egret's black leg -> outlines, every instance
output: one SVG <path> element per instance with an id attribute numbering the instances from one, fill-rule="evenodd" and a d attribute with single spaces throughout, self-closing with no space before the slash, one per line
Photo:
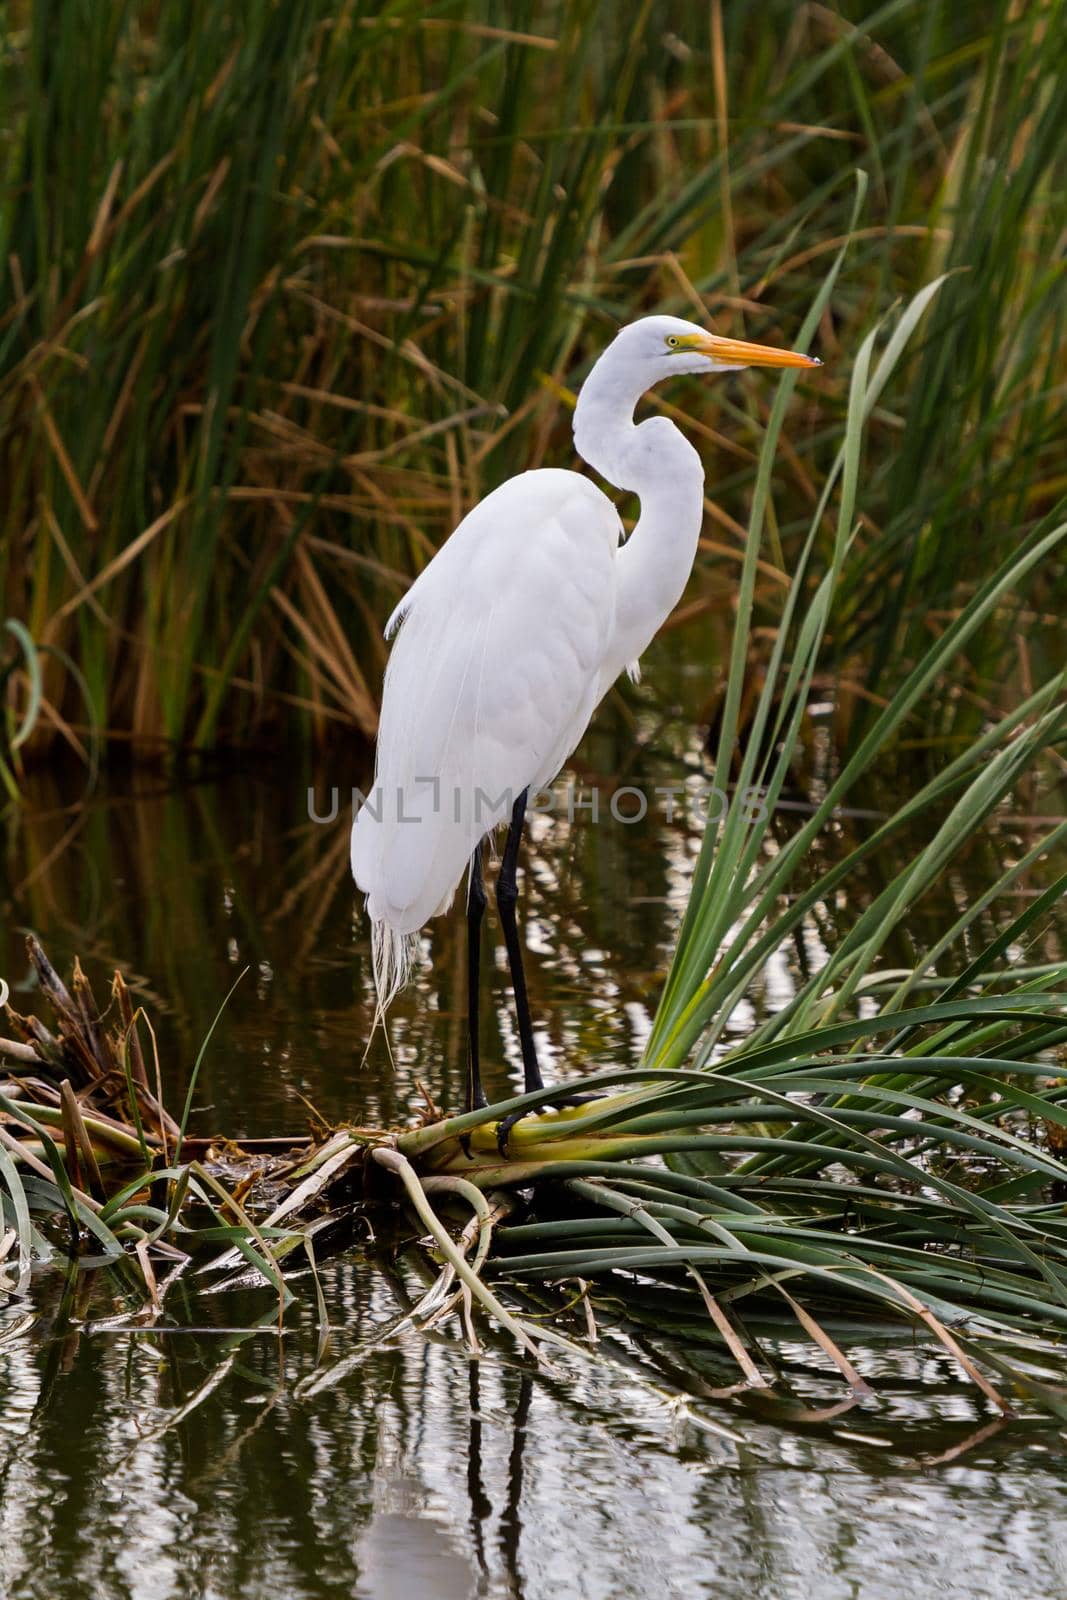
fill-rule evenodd
<path id="1" fill-rule="evenodd" d="M 525 788 L 514 804 L 496 889 L 498 911 L 504 934 L 513 985 L 524 1073 L 525 1092 L 530 1093 L 544 1087 L 537 1060 L 516 917 L 517 888 L 517 864 L 528 793 Z"/>
<path id="2" fill-rule="evenodd" d="M 482 868 L 482 847 L 480 841 L 470 860 L 467 912 L 468 942 L 468 1048 L 465 1111 L 479 1109 L 487 1104 L 480 1080 L 479 1035 L 480 929 L 487 901 Z"/>
<path id="3" fill-rule="evenodd" d="M 521 947 L 516 918 L 517 884 L 517 863 L 528 793 L 525 789 L 514 805 L 497 884 L 497 904 L 506 944 L 515 997 L 517 1018 L 524 1069 L 524 1092 L 531 1093 L 544 1088 L 537 1058 L 522 960 Z M 497 1143 L 502 1155 L 507 1156 L 507 1141 L 511 1130 L 526 1113 L 513 1112 L 497 1124 Z M 582 1104 L 588 1097 L 562 1094 L 552 1102 L 557 1105 Z"/>

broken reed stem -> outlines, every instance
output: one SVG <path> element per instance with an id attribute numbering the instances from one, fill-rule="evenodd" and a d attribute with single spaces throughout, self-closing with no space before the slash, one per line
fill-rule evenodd
<path id="1" fill-rule="evenodd" d="M 84 1162 L 90 1190 L 99 1200 L 105 1197 L 104 1184 L 97 1158 L 79 1105 L 68 1078 L 60 1084 L 60 1090 L 64 1137 L 68 1163 L 72 1168 L 72 1182 L 77 1182 L 76 1175 L 79 1163 Z"/>

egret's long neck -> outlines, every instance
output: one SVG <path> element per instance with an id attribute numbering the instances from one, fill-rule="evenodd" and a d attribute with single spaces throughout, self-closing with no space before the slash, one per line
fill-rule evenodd
<path id="1" fill-rule="evenodd" d="M 575 446 L 583 459 L 611 483 L 638 495 L 642 511 L 633 533 L 619 552 L 615 635 L 601 681 L 602 693 L 620 672 L 637 660 L 681 596 L 693 565 L 702 522 L 704 474 L 699 454 L 672 423 L 660 416 L 635 426 L 633 412 L 647 384 L 647 377 L 630 376 L 609 347 L 590 373 L 581 390 L 574 417 Z"/>

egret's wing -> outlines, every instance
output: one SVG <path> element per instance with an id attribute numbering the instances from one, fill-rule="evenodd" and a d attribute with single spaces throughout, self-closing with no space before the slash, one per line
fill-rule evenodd
<path id="1" fill-rule="evenodd" d="M 567 472 L 541 471 L 510 479 L 472 512 L 415 583 L 400 609 L 403 623 L 391 653 L 384 690 L 374 791 L 353 829 L 352 864 L 357 883 L 367 892 L 370 914 L 400 934 L 410 933 L 448 904 L 477 841 L 506 817 L 520 792 L 549 782 L 583 733 L 599 693 L 599 671 L 614 620 L 614 562 L 620 527 L 613 505 L 585 479 Z"/>

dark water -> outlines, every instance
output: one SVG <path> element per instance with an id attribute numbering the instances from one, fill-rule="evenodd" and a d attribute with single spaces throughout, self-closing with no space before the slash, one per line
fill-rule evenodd
<path id="1" fill-rule="evenodd" d="M 848 1348 L 878 1397 L 838 1417 L 812 1417 L 841 1398 L 833 1373 L 781 1330 L 767 1335 L 793 1379 L 789 1408 L 706 1398 L 698 1354 L 603 1325 L 602 1361 L 561 1355 L 552 1374 L 531 1376 L 500 1341 L 473 1363 L 455 1337 L 425 1338 L 400 1320 L 419 1284 L 411 1255 L 397 1272 L 353 1249 L 320 1268 L 332 1334 L 322 1349 L 310 1284 L 279 1330 L 273 1297 L 251 1290 L 214 1295 L 182 1280 L 165 1327 L 132 1326 L 136 1296 L 112 1268 L 41 1272 L 29 1303 L 13 1299 L 0 1314 L 0 1594 L 21 1597 L 241 1597 L 692 1596 L 819 1600 L 911 1595 L 1040 1597 L 1067 1594 L 1064 1434 L 1036 1416 L 1004 1428 L 943 1356 L 917 1345 L 881 1347 L 860 1333 Z M 178 1105 L 190 1066 L 228 988 L 246 967 L 206 1054 L 196 1098 L 198 1130 L 249 1136 L 303 1131 L 312 1107 L 329 1120 L 392 1124 L 413 1114 L 421 1079 L 440 1102 L 459 1103 L 463 1056 L 463 942 L 454 919 L 434 925 L 417 982 L 391 1015 L 394 1067 L 378 1042 L 360 1065 L 372 1011 L 366 935 L 347 872 L 347 819 L 310 821 L 308 787 L 327 811 L 329 790 L 366 780 L 357 758 L 311 771 L 296 753 L 288 765 L 177 788 L 150 774 L 116 779 L 79 807 L 76 776 L 35 775 L 4 843 L 0 960 L 18 1008 L 33 1008 L 21 932 L 32 927 L 62 968 L 79 952 L 103 996 L 109 971 L 121 965 L 157 1025 L 170 1105 Z M 613 784 L 654 785 L 700 769 L 698 741 L 648 692 L 606 707 L 577 761 L 574 781 L 601 786 L 601 821 L 585 811 L 536 823 L 523 889 L 531 992 L 545 1068 L 555 1071 L 633 1062 L 648 1027 L 698 834 L 658 806 L 632 827 L 604 815 Z M 902 966 L 1032 833 L 1021 805 L 968 851 L 886 960 Z M 498 1093 L 522 1080 L 500 952 L 483 1041 L 487 1086 Z M 895 869 L 875 861 L 847 905 L 823 908 L 804 943 L 809 961 Z M 770 967 L 734 1029 L 788 998 L 796 971 L 787 959 Z M 668 704 L 700 700 L 669 647 L 661 644 L 649 672 Z M 858 816 L 827 832 L 827 853 L 868 823 Z M 1025 959 L 1045 961 L 1058 954 L 1054 932 Z"/>

